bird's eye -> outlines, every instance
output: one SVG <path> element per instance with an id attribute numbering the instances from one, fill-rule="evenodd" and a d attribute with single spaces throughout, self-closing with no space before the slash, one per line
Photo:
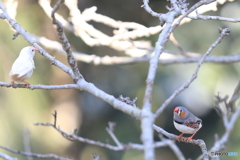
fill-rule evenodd
<path id="1" fill-rule="evenodd" d="M 34 49 L 31 50 L 34 51 Z"/>

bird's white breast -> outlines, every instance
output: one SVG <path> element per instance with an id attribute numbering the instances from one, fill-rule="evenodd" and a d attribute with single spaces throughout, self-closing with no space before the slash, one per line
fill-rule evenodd
<path id="1" fill-rule="evenodd" d="M 184 125 L 182 124 L 176 123 L 174 120 L 174 125 L 176 129 L 183 133 L 190 134 L 192 134 L 198 131 L 202 126 L 202 124 L 199 125 L 199 128 L 195 129 L 192 128 Z"/>

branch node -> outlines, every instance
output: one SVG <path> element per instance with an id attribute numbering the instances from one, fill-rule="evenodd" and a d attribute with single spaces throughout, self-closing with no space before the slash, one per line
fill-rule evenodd
<path id="1" fill-rule="evenodd" d="M 118 99 L 119 100 L 125 103 L 134 107 L 136 107 L 136 105 L 137 97 L 136 97 L 132 100 L 128 97 L 123 97 L 121 94 Z"/>
<path id="2" fill-rule="evenodd" d="M 18 36 L 19 35 L 21 34 L 18 32 L 17 32 L 13 34 L 13 36 L 12 40 L 15 40 Z"/>
<path id="3" fill-rule="evenodd" d="M 112 132 L 113 132 L 116 126 L 116 123 L 114 122 L 108 122 L 109 127 L 108 125 L 107 129 L 108 129 Z"/>
<path id="4" fill-rule="evenodd" d="M 54 123 L 53 124 L 54 128 L 56 128 L 57 118 L 57 111 L 55 109 L 53 114 L 52 112 L 52 114 L 54 118 Z"/>
<path id="5" fill-rule="evenodd" d="M 74 129 L 72 134 L 76 135 L 78 130 L 77 129 L 76 127 L 75 129 Z"/>
<path id="6" fill-rule="evenodd" d="M 96 154 L 97 153 L 92 153 L 93 159 L 94 160 L 100 160 L 101 158 L 102 157 Z"/>

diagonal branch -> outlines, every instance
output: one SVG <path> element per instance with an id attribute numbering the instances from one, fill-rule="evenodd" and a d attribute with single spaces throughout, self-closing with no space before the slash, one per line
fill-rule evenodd
<path id="1" fill-rule="evenodd" d="M 62 43 L 63 48 L 67 54 L 67 58 L 68 62 L 72 69 L 74 74 L 74 79 L 73 77 L 74 82 L 77 82 L 78 79 L 83 78 L 78 69 L 78 68 L 75 57 L 74 57 L 72 53 L 71 46 L 64 32 L 63 31 L 63 27 L 60 21 L 58 21 L 55 17 L 55 13 L 59 8 L 62 2 L 63 4 L 64 0 L 58 0 L 54 7 L 52 11 L 51 18 L 52 16 L 52 23 L 56 25 L 58 34 L 60 39 Z"/>
<path id="2" fill-rule="evenodd" d="M 214 157 L 214 153 L 222 150 L 226 148 L 225 147 L 227 143 L 229 140 L 230 135 L 232 132 L 236 123 L 240 116 L 240 107 L 238 107 L 234 112 L 232 115 L 230 119 L 228 119 L 228 115 L 227 114 L 223 114 L 221 115 L 223 120 L 225 131 L 225 132 L 220 139 L 218 137 L 216 133 L 216 137 L 217 137 L 213 146 L 208 152 L 214 159 L 216 159 L 219 157 L 215 156 Z M 203 155 L 202 155 L 197 158 L 197 160 L 198 160 L 202 159 Z M 238 86 L 234 89 L 236 90 L 238 87 Z M 229 107 L 227 105 L 227 103 L 225 107 Z M 213 155 L 211 154 L 212 152 L 213 154 Z"/>
<path id="3" fill-rule="evenodd" d="M 200 70 L 201 66 L 203 63 L 205 59 L 219 43 L 220 43 L 224 36 L 225 36 L 229 35 L 230 31 L 228 28 L 224 28 L 226 29 L 221 29 L 220 32 L 221 32 L 217 40 L 211 45 L 207 51 L 202 57 L 197 66 L 194 73 L 192 75 L 190 79 L 178 89 L 161 105 L 155 113 L 155 118 L 157 118 L 163 111 L 172 100 L 186 89 L 188 88 L 193 81 L 197 78 L 199 70 Z"/>
<path id="4" fill-rule="evenodd" d="M 195 20 L 215 20 L 227 22 L 237 23 L 240 22 L 240 18 L 231 18 L 225 17 L 215 16 L 201 15 L 197 13 L 197 15 L 193 16 L 194 15 L 190 15 L 187 17 Z"/>
<path id="5" fill-rule="evenodd" d="M 113 132 L 114 130 L 114 126 L 115 128 L 116 123 L 112 122 L 108 122 L 109 127 L 106 127 L 106 130 L 111 137 L 118 147 L 123 148 L 124 147 L 120 142 Z"/>
<path id="6" fill-rule="evenodd" d="M 235 103 L 239 98 L 240 96 L 240 92 L 239 94 L 240 90 L 240 80 L 239 80 L 236 87 L 235 88 L 233 93 L 227 105 L 227 107 L 229 107 L 230 108 L 232 112 L 234 112 L 236 108 Z"/>
<path id="7" fill-rule="evenodd" d="M 127 104 L 120 101 L 113 96 L 108 94 L 101 90 L 91 83 L 85 81 L 84 78 L 80 78 L 77 83 L 78 87 L 79 90 L 83 90 L 104 101 L 108 103 L 114 107 L 115 108 L 136 118 L 140 118 L 141 114 L 141 110 L 137 107 L 133 107 Z M 43 49 L 34 41 L 29 33 L 25 30 L 15 21 L 9 16 L 2 2 L 0 0 L 0 9 L 5 13 L 0 14 L 0 19 L 2 14 L 3 15 L 2 17 L 7 20 L 12 28 L 16 30 L 16 32 L 20 33 L 26 40 L 28 42 L 38 49 L 41 54 L 50 61 L 54 65 L 55 65 L 61 69 L 69 75 L 74 79 L 75 78 L 72 69 L 67 66 L 61 62 L 57 60 Z M 38 88 L 40 87 L 35 86 Z"/>
<path id="8" fill-rule="evenodd" d="M 240 115 L 240 108 L 238 108 L 233 114 L 231 118 L 228 122 L 226 126 L 225 125 L 225 130 L 226 130 L 223 136 L 219 140 L 215 142 L 214 146 L 210 149 L 210 153 L 212 151 L 219 151 L 223 149 L 223 145 L 224 147 L 227 142 L 228 142 L 230 134 L 234 128 L 234 126 L 236 122 Z"/>
<path id="9" fill-rule="evenodd" d="M 6 160 L 20 160 L 17 158 L 11 157 L 8 155 L 4 153 L 0 152 L 0 158 L 2 158 Z"/>

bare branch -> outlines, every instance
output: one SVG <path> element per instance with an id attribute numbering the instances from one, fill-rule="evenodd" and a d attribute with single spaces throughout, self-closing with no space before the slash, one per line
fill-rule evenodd
<path id="1" fill-rule="evenodd" d="M 117 21 L 112 18 L 106 16 L 98 13 L 96 13 L 97 9 L 97 7 L 95 6 L 88 8 L 83 11 L 82 14 L 84 20 L 87 21 L 92 21 L 90 20 L 97 22 L 102 23 L 108 26 L 118 29 L 123 29 L 121 28 L 128 29 L 146 29 L 146 27 L 144 25 L 136 23 L 137 22 L 129 22 Z M 128 37 L 128 38 L 124 36 L 121 38 L 120 38 L 120 34 L 119 37 L 116 37 L 116 35 L 113 37 L 115 37 L 114 39 L 128 39 L 131 37 Z M 133 37 L 130 38 L 132 39 L 136 39 Z"/>
<path id="2" fill-rule="evenodd" d="M 162 14 L 154 12 L 149 6 L 148 4 L 149 0 L 143 0 L 143 4 L 144 3 L 141 7 L 142 7 L 150 14 L 154 17 L 160 17 Z"/>
<path id="3" fill-rule="evenodd" d="M 26 128 L 23 132 L 23 138 L 24 148 L 26 152 L 31 153 L 31 149 L 29 135 L 29 130 L 27 129 Z M 31 157 L 27 157 L 27 160 L 33 160 L 33 158 Z"/>
<path id="4" fill-rule="evenodd" d="M 56 127 L 57 121 L 57 111 L 55 109 L 53 114 L 52 114 L 54 118 L 54 122 L 53 125 L 56 129 L 57 125 Z"/>
<path id="5" fill-rule="evenodd" d="M 78 69 L 78 68 L 75 57 L 74 57 L 72 53 L 71 46 L 64 32 L 63 31 L 63 27 L 60 21 L 58 21 L 55 17 L 55 13 L 59 8 L 62 2 L 63 4 L 64 0 L 59 0 L 55 5 L 52 11 L 52 13 L 51 15 L 53 24 L 55 24 L 56 25 L 58 34 L 62 44 L 63 48 L 67 54 L 67 58 L 68 62 L 72 69 L 74 74 L 74 79 L 73 77 L 74 82 L 76 82 L 81 78 L 83 78 Z"/>
<path id="6" fill-rule="evenodd" d="M 236 23 L 240 22 L 240 18 L 230 18 L 226 17 L 214 16 L 204 15 L 196 14 L 196 16 L 190 15 L 187 17 L 195 20 L 216 20 L 228 22 Z"/>
<path id="7" fill-rule="evenodd" d="M 55 154 L 40 154 L 25 152 L 21 151 L 8 148 L 9 147 L 0 146 L 0 148 L 1 148 L 8 151 L 13 153 L 22 155 L 32 157 L 38 158 L 45 159 L 49 158 L 58 160 L 72 160 L 74 159 L 62 157 Z M 13 160 L 12 158 L 11 160 Z"/>
<path id="8" fill-rule="evenodd" d="M 172 31 L 178 26 L 179 26 L 183 19 L 189 15 L 189 14 L 197 9 L 201 6 L 209 4 L 217 0 L 202 0 L 198 2 L 194 5 L 188 10 L 183 14 L 175 21 L 171 31 Z"/>
<path id="9" fill-rule="evenodd" d="M 231 131 L 232 131 L 237 120 L 240 115 L 240 108 L 238 108 L 231 117 L 231 118 L 228 122 L 228 126 L 227 124 L 225 130 L 226 128 L 226 130 L 223 136 L 217 141 L 216 142 L 212 148 L 211 147 L 210 151 L 220 151 L 223 147 L 228 141 Z"/>
<path id="10" fill-rule="evenodd" d="M 155 113 L 155 117 L 156 119 L 159 115 L 167 106 L 172 100 L 186 89 L 187 89 L 192 82 L 196 79 L 201 66 L 203 63 L 205 59 L 212 51 L 221 41 L 223 38 L 223 37 L 228 35 L 230 31 L 228 28 L 224 28 L 226 29 L 222 29 L 220 34 L 218 38 L 209 48 L 206 53 L 202 56 L 200 61 L 199 62 L 196 68 L 194 73 L 192 75 L 190 79 L 178 89 L 163 103 Z"/>
<path id="11" fill-rule="evenodd" d="M 57 131 L 63 135 L 63 137 L 69 140 L 73 141 L 77 141 L 93 145 L 102 147 L 112 150 L 117 151 L 121 151 L 126 149 L 127 148 L 137 149 L 139 148 L 138 145 L 134 145 L 130 144 L 126 145 L 123 147 L 115 146 L 108 144 L 97 141 L 91 140 L 86 138 L 80 137 L 75 134 L 72 134 L 65 132 L 59 128 L 55 128 L 53 124 L 49 123 L 43 123 L 37 122 L 39 123 L 35 123 L 35 125 L 48 126 L 52 127 L 57 130 Z"/>
<path id="12" fill-rule="evenodd" d="M 74 133 L 68 133 L 62 130 L 58 127 L 55 128 L 53 124 L 49 123 L 42 123 L 38 122 L 33 125 L 40 126 L 45 126 L 52 127 L 61 134 L 65 138 L 68 140 L 73 141 L 77 141 L 93 145 L 106 148 L 111 150 L 118 151 L 123 151 L 129 149 L 144 150 L 144 148 L 142 144 L 137 144 L 133 143 L 123 144 L 121 142 L 122 146 L 115 146 L 113 145 L 100 142 L 78 136 Z M 167 138 L 166 140 L 154 143 L 154 148 L 156 148 L 168 146 L 169 141 Z M 176 134 L 175 136 L 177 137 Z"/>
<path id="13" fill-rule="evenodd" d="M 129 149 L 144 150 L 144 148 L 142 144 L 133 144 L 135 143 L 122 144 L 117 138 L 114 134 L 113 132 L 115 125 L 113 122 L 109 123 L 109 127 L 106 128 L 107 131 L 117 145 L 117 146 L 100 142 L 77 136 L 76 134 L 76 130 L 75 128 L 73 133 L 68 133 L 60 129 L 60 127 L 56 127 L 55 124 L 57 120 L 57 114 L 56 110 L 54 114 L 53 113 L 54 119 L 54 124 L 50 123 L 44 123 L 38 122 L 33 125 L 40 126 L 47 126 L 52 127 L 57 131 L 65 138 L 68 140 L 73 141 L 77 141 L 89 144 L 106 148 L 112 150 L 117 151 L 121 151 Z M 161 141 L 154 143 L 153 147 L 156 148 L 168 146 L 171 143 L 169 139 L 165 139 Z"/>
<path id="14" fill-rule="evenodd" d="M 72 84 L 56 85 L 44 85 L 40 84 L 36 85 L 29 85 L 27 86 L 26 84 L 22 84 L 14 83 L 15 84 L 4 82 L 0 82 L 0 86 L 3 87 L 5 87 L 10 88 L 8 87 L 17 88 L 24 88 L 33 90 L 36 89 L 44 89 L 48 90 L 63 89 L 79 89 L 81 90 L 77 84 Z"/>
<path id="15" fill-rule="evenodd" d="M 179 49 L 181 54 L 185 54 L 185 52 L 178 42 L 175 38 L 173 34 L 171 34 L 169 40 Z"/>
<path id="16" fill-rule="evenodd" d="M 198 145 L 201 149 L 203 154 L 203 158 L 204 160 L 208 160 L 209 159 L 208 157 L 208 153 L 205 142 L 203 140 L 199 139 L 198 140 L 190 139 L 188 142 L 187 138 L 183 137 L 179 140 L 186 143 L 188 143 Z M 153 125 L 154 130 L 158 131 L 157 132 L 162 134 L 171 139 L 178 140 L 178 136 L 173 134 L 169 133 L 160 127 L 159 127 L 155 125 Z"/>
<path id="17" fill-rule="evenodd" d="M 124 148 L 124 147 L 117 138 L 113 132 L 114 130 L 114 126 L 115 128 L 116 123 L 112 122 L 108 122 L 109 126 L 110 127 L 106 127 L 106 130 L 116 144 L 119 148 Z"/>
<path id="18" fill-rule="evenodd" d="M 6 160 L 18 160 L 20 159 L 16 158 L 11 157 L 8 155 L 4 153 L 0 152 L 0 157 Z"/>
<path id="19" fill-rule="evenodd" d="M 235 88 L 233 93 L 227 105 L 227 107 L 229 107 L 230 108 L 232 112 L 234 112 L 236 107 L 235 104 L 235 102 L 239 99 L 240 93 L 239 94 L 240 90 L 240 80 L 239 80 L 236 87 Z"/>
<path id="20" fill-rule="evenodd" d="M 229 139 L 231 133 L 234 128 L 234 126 L 237 120 L 240 116 L 240 108 L 237 108 L 236 110 L 231 117 L 231 119 L 226 123 L 228 124 L 224 125 L 226 131 L 225 132 L 220 139 L 217 139 L 214 144 L 214 146 L 210 149 L 208 153 L 211 155 L 211 152 L 215 152 L 223 150 Z M 196 159 L 201 160 L 203 156 L 202 155 Z M 215 157 L 214 157 L 215 159 L 217 158 Z"/>
<path id="21" fill-rule="evenodd" d="M 165 23 L 166 21 L 166 24 L 159 36 L 158 40 L 155 45 L 155 50 L 153 55 L 150 61 L 150 65 L 149 67 L 148 74 L 146 82 L 146 88 L 144 96 L 142 112 L 141 123 L 141 131 L 142 129 L 141 139 L 144 145 L 144 156 L 145 160 L 154 160 L 155 158 L 154 150 L 153 145 L 153 131 L 152 126 L 154 122 L 154 117 L 151 111 L 151 107 L 152 95 L 154 80 L 156 75 L 156 71 L 158 67 L 158 64 L 159 58 L 163 51 L 167 41 L 169 40 L 169 38 L 171 31 L 172 25 L 175 17 L 179 15 L 179 12 L 175 9 L 171 9 L 166 15 L 164 14 L 160 16 L 160 23 Z M 144 1 L 144 5 L 145 9 L 151 13 L 152 13 L 152 11 L 148 9 L 148 1 Z M 171 4 L 175 4 L 176 2 L 175 0 L 171 0 Z"/>
<path id="22" fill-rule="evenodd" d="M 227 103 L 228 96 L 226 96 L 223 98 L 221 98 L 218 94 L 216 97 L 216 107 L 220 113 L 220 115 L 223 121 L 224 129 L 225 127 L 225 132 L 219 140 L 219 138 L 217 134 L 215 134 L 215 141 L 214 145 L 209 151 L 210 156 L 212 156 L 212 159 L 217 160 L 219 159 L 218 156 L 213 155 L 211 154 L 222 150 L 225 149 L 225 146 L 229 139 L 231 133 L 237 120 L 240 116 L 240 107 L 239 107 L 236 109 L 234 105 L 234 110 L 231 110 L 234 113 L 230 116 L 229 114 L 231 108 L 229 108 L 229 103 Z M 234 91 L 233 95 L 231 99 L 233 99 L 232 103 L 234 104 L 237 99 L 239 99 L 238 93 L 239 91 L 239 80 L 238 83 L 235 88 Z M 198 157 L 198 160 L 202 159 L 202 155 Z M 223 105 L 220 104 L 223 103 Z"/>
<path id="23" fill-rule="evenodd" d="M 151 59 L 147 78 L 146 83 L 146 88 L 144 98 L 142 113 L 142 121 L 141 125 L 142 133 L 141 138 L 145 147 L 145 159 L 149 159 L 150 160 L 154 159 L 154 155 L 153 142 L 153 131 L 151 127 L 153 124 L 154 119 L 151 112 L 152 91 L 157 68 L 158 68 L 158 60 L 164 49 L 167 41 L 169 40 L 169 36 L 185 17 L 197 8 L 203 5 L 213 2 L 214 0 L 208 0 L 198 2 L 187 11 L 174 23 L 174 18 L 180 14 L 180 9 L 176 4 L 178 3 L 174 0 L 171 0 L 172 8 L 169 8 L 169 12 L 167 14 L 163 14 L 160 16 L 161 24 L 163 21 L 167 23 L 166 24 L 161 33 L 155 46 L 155 50 L 154 54 Z M 155 119 L 157 114 L 158 117 L 159 112 L 155 115 Z"/>

